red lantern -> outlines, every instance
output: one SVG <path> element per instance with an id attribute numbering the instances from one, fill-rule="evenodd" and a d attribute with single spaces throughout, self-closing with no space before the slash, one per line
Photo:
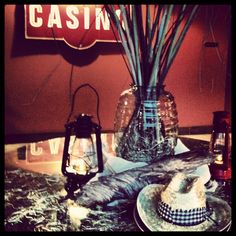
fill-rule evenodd
<path id="1" fill-rule="evenodd" d="M 230 179 L 231 177 L 231 148 L 230 133 L 229 135 L 230 129 L 230 119 L 229 112 L 225 111 L 215 111 L 217 112 L 213 112 L 213 130 L 211 136 L 210 145 L 209 150 L 212 155 L 214 159 L 210 166 L 211 175 L 216 179 Z"/>

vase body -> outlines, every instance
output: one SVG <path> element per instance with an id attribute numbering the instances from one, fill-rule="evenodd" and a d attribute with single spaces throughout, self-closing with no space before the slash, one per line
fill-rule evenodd
<path id="1" fill-rule="evenodd" d="M 141 161 L 151 163 L 156 161 L 166 155 L 174 155 L 174 149 L 177 143 L 178 131 L 178 115 L 174 98 L 171 93 L 165 90 L 163 85 L 158 91 L 156 87 L 146 88 L 132 86 L 130 89 L 124 91 L 121 95 L 119 99 L 115 117 L 114 128 L 115 148 L 117 156 L 121 157 L 127 160 L 136 162 Z"/>

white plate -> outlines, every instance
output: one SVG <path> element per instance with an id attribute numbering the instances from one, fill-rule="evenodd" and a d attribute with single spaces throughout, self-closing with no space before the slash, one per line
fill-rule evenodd
<path id="1" fill-rule="evenodd" d="M 144 224 L 138 214 L 136 206 L 135 206 L 133 211 L 133 215 L 135 222 L 141 231 L 146 232 L 150 231 Z"/>

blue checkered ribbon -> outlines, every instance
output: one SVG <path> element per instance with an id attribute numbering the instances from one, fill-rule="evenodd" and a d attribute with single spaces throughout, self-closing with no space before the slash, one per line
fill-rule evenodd
<path id="1" fill-rule="evenodd" d="M 188 210 L 177 209 L 173 210 L 169 205 L 161 201 L 160 203 L 159 201 L 157 212 L 158 210 L 159 215 L 167 222 L 182 226 L 191 226 L 199 224 L 203 222 L 208 218 L 211 213 L 211 212 L 208 211 L 206 207 L 199 208 L 195 208 Z"/>

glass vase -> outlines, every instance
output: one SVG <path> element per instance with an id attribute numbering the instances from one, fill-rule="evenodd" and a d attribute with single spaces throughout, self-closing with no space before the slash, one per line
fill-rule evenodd
<path id="1" fill-rule="evenodd" d="M 174 149 L 177 144 L 178 132 L 178 115 L 174 98 L 170 92 L 166 91 L 164 86 L 159 87 L 152 87 L 146 88 L 133 86 L 129 89 L 124 91 L 121 95 L 119 99 L 115 117 L 114 128 L 114 134 L 115 148 L 117 156 L 121 157 L 127 160 L 136 162 L 141 161 L 151 163 L 167 155 L 174 155 Z"/>

